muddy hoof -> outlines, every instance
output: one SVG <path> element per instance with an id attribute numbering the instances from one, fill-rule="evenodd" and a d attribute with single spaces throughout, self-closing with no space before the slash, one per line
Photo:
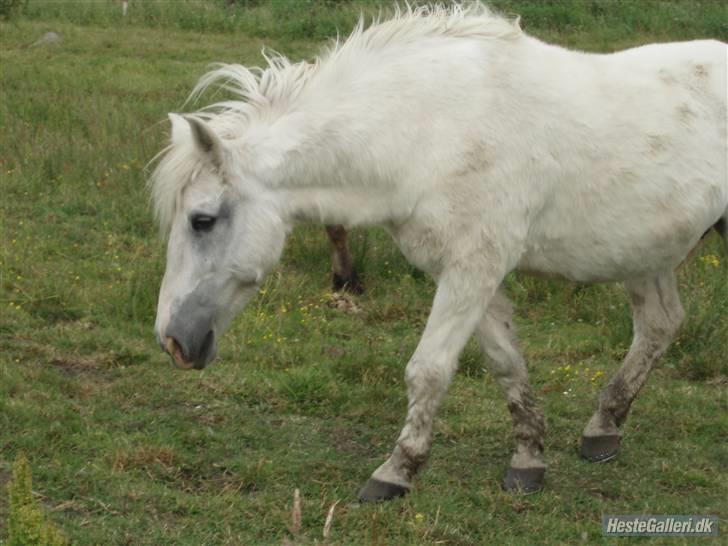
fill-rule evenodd
<path id="1" fill-rule="evenodd" d="M 344 291 L 352 294 L 361 295 L 364 291 L 364 287 L 355 271 L 348 277 L 341 276 L 335 273 L 333 275 L 333 282 L 332 282 L 334 291 Z"/>
<path id="2" fill-rule="evenodd" d="M 543 486 L 546 468 L 517 468 L 509 467 L 506 476 L 503 481 L 502 486 L 504 490 L 508 491 L 519 492 L 523 494 L 532 494 L 541 490 Z"/>
<path id="3" fill-rule="evenodd" d="M 403 496 L 408 492 L 408 488 L 404 487 L 400 485 L 382 481 L 372 478 L 371 477 L 359 493 L 359 499 L 363 502 L 375 502 L 387 500 Z"/>
<path id="4" fill-rule="evenodd" d="M 620 444 L 620 436 L 615 434 L 600 436 L 582 436 L 580 451 L 581 456 L 591 462 L 606 462 L 615 458 L 619 452 Z"/>

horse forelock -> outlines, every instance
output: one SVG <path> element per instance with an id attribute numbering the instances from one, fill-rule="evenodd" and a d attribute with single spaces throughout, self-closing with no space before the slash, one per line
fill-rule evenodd
<path id="1" fill-rule="evenodd" d="M 190 138 L 189 143 L 184 142 L 170 145 L 157 155 L 158 162 L 149 180 L 149 186 L 154 214 L 164 237 L 169 233 L 174 216 L 179 206 L 181 195 L 184 189 L 194 177 L 194 173 L 198 171 L 203 164 L 203 158 L 196 151 Z"/>

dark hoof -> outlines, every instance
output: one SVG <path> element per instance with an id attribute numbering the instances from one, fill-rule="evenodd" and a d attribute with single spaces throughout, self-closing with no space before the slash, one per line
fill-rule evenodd
<path id="1" fill-rule="evenodd" d="M 355 271 L 348 277 L 341 276 L 335 273 L 333 275 L 333 289 L 336 291 L 344 291 L 352 294 L 361 295 L 364 291 L 364 287 Z"/>
<path id="2" fill-rule="evenodd" d="M 620 436 L 616 434 L 600 436 L 582 436 L 580 450 L 581 456 L 591 462 L 606 462 L 611 460 L 617 456 L 620 446 Z"/>
<path id="3" fill-rule="evenodd" d="M 510 491 L 519 492 L 523 494 L 532 494 L 541 490 L 543 486 L 546 468 L 517 468 L 509 467 L 505 478 L 502 484 L 503 490 Z"/>
<path id="4" fill-rule="evenodd" d="M 359 491 L 359 499 L 363 502 L 375 502 L 387 500 L 403 496 L 408 492 L 408 488 L 399 485 L 370 478 L 363 488 Z"/>

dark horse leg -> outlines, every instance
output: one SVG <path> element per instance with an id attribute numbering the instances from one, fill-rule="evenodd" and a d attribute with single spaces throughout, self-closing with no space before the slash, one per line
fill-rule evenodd
<path id="1" fill-rule="evenodd" d="M 332 254 L 333 286 L 334 290 L 344 290 L 355 294 L 359 294 L 363 293 L 363 287 L 353 266 L 353 262 L 350 254 L 347 242 L 347 233 L 344 227 L 340 225 L 326 226 L 326 231 L 332 246 Z"/>

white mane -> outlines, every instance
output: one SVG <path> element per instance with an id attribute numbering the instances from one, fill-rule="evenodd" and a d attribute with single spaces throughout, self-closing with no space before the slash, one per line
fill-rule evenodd
<path id="1" fill-rule="evenodd" d="M 364 60 L 392 48 L 435 37 L 498 39 L 514 39 L 522 34 L 518 20 L 508 20 L 495 14 L 486 6 L 477 1 L 473 3 L 414 7 L 408 4 L 402 10 L 396 4 L 392 18 L 383 21 L 377 18 L 367 28 L 362 17 L 348 38 L 342 43 L 338 39 L 311 63 L 303 62 L 293 63 L 281 54 L 263 52 L 267 64 L 265 68 L 249 68 L 236 64 L 218 64 L 213 70 L 202 76 L 192 91 L 188 100 L 195 100 L 211 87 L 215 86 L 232 94 L 236 99 L 218 102 L 203 108 L 194 114 L 208 123 L 222 139 L 232 139 L 240 137 L 253 120 L 283 115 L 294 103 L 296 99 L 311 81 L 324 70 L 339 70 L 345 74 L 364 64 Z M 179 194 L 189 181 L 192 173 L 199 168 L 199 158 L 193 153 L 191 143 L 171 144 L 157 156 L 160 160 L 149 181 L 155 213 L 163 232 L 167 232 L 176 209 Z"/>
<path id="2" fill-rule="evenodd" d="M 361 56 L 369 55 L 387 47 L 407 44 L 427 37 L 512 38 L 522 34 L 517 20 L 509 21 L 492 13 L 488 7 L 477 1 L 466 5 L 456 4 L 446 7 L 441 5 L 412 7 L 408 3 L 403 11 L 396 5 L 392 19 L 381 21 L 377 17 L 367 29 L 362 16 L 346 41 L 342 43 L 338 40 L 311 63 L 302 62 L 292 63 L 285 57 L 277 53 L 269 54 L 262 52 L 268 66 L 263 69 L 256 67 L 251 69 L 235 64 L 218 64 L 215 69 L 202 76 L 191 93 L 190 100 L 198 99 L 213 84 L 235 95 L 238 99 L 212 104 L 199 112 L 223 135 L 238 136 L 241 128 L 239 122 L 273 108 L 283 109 L 295 99 L 306 85 L 322 66 L 346 64 L 350 66 Z"/>

